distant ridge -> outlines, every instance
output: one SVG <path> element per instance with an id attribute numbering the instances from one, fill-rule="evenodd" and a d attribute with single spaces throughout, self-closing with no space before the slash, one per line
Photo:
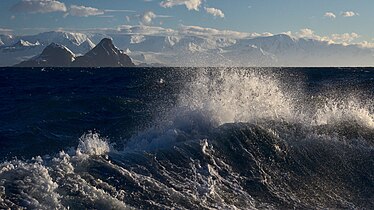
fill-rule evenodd
<path id="1" fill-rule="evenodd" d="M 79 48 L 86 51 L 87 52 L 91 50 L 95 47 L 95 44 L 88 38 L 87 37 L 86 41 L 85 41 L 79 45 Z"/>
<path id="2" fill-rule="evenodd" d="M 336 43 L 319 39 L 303 37 L 297 37 L 287 34 L 238 36 L 222 33 L 216 35 L 203 33 L 188 33 L 184 31 L 173 31 L 157 32 L 153 34 L 143 34 L 136 26 L 128 30 L 78 33 L 58 31 L 46 32 L 33 35 L 14 36 L 10 35 L 0 35 L 0 66 L 12 66 L 26 60 L 36 57 L 41 54 L 45 47 L 52 43 L 56 43 L 65 46 L 74 53 L 76 57 L 84 55 L 91 50 L 104 38 L 110 38 L 114 44 L 132 59 L 132 63 L 142 66 L 153 66 L 158 63 L 162 66 L 203 67 L 207 66 L 218 67 L 231 67 L 235 66 L 249 67 L 253 66 L 286 67 L 298 66 L 309 67 L 325 67 L 334 66 L 338 67 L 353 66 L 374 66 L 374 47 L 363 43 L 349 44 Z M 20 40 L 24 41 L 23 45 L 13 46 Z M 121 66 L 121 62 L 115 62 L 115 66 Z"/>
<path id="3" fill-rule="evenodd" d="M 51 44 L 46 47 L 41 54 L 29 60 L 20 63 L 14 66 L 17 67 L 130 67 L 135 66 L 130 57 L 125 54 L 120 50 L 114 46 L 111 39 L 103 38 L 100 43 L 87 53 L 83 56 L 76 56 L 73 52 L 66 47 L 62 45 L 54 43 Z M 87 44 L 89 48 L 89 46 L 93 43 L 89 41 L 87 43 L 83 42 L 82 44 Z"/>

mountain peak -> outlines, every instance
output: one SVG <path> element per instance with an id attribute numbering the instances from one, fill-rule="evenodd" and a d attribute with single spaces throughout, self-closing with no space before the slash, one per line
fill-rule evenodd
<path id="1" fill-rule="evenodd" d="M 27 61 L 22 62 L 15 66 L 20 67 L 71 67 L 69 66 L 78 67 L 130 67 L 135 66 L 132 61 L 130 57 L 123 53 L 122 51 L 115 47 L 111 39 L 105 38 L 95 47 L 83 56 L 75 57 L 74 53 L 67 48 L 63 45 L 53 42 L 46 47 L 39 56 L 33 58 Z M 91 41 L 87 41 L 87 45 L 91 46 L 93 44 Z"/>
<path id="2" fill-rule="evenodd" d="M 112 39 L 108 38 L 103 38 L 98 45 L 113 45 L 113 43 Z"/>
<path id="3" fill-rule="evenodd" d="M 109 55 L 114 54 L 118 54 L 118 53 L 120 50 L 113 44 L 113 40 L 109 38 L 103 38 L 93 49 L 95 52 L 100 51 L 102 51 Z"/>
<path id="4" fill-rule="evenodd" d="M 28 39 L 33 40 L 42 40 L 43 42 L 41 43 L 46 44 L 53 42 L 61 43 L 65 45 L 70 47 L 74 45 L 78 46 L 79 45 L 85 41 L 88 37 L 87 35 L 81 33 L 77 33 L 61 31 L 51 31 L 47 32 L 44 32 L 34 36 L 29 36 Z"/>
<path id="5" fill-rule="evenodd" d="M 99 54 L 104 55 L 102 56 L 107 55 L 107 56 L 112 55 L 118 54 L 118 53 L 120 50 L 116 47 L 114 45 L 112 39 L 108 38 L 103 38 L 92 50 L 88 52 L 85 56 L 95 56 Z"/>
<path id="6" fill-rule="evenodd" d="M 73 55 L 73 57 L 75 56 L 73 52 L 69 49 L 63 45 L 52 42 L 51 44 L 50 44 L 43 50 L 42 55 L 46 53 L 47 52 L 52 51 L 56 52 L 58 51 L 62 52 L 66 52 L 72 55 Z"/>
<path id="7" fill-rule="evenodd" d="M 28 42 L 30 41 L 26 41 L 22 39 L 20 39 L 20 40 L 11 46 L 12 47 L 18 48 L 27 47 L 34 47 L 40 45 L 40 43 L 39 42 L 33 43 Z"/>
<path id="8" fill-rule="evenodd" d="M 46 47 L 48 48 L 63 48 L 63 45 L 55 43 L 56 42 L 53 42 Z"/>
<path id="9" fill-rule="evenodd" d="M 130 57 L 114 46 L 112 39 L 107 38 L 103 38 L 96 47 L 95 47 L 83 56 L 79 57 L 74 61 L 73 66 L 82 67 L 117 67 L 134 66 L 134 65 Z"/>
<path id="10" fill-rule="evenodd" d="M 30 60 L 19 63 L 21 64 L 15 65 L 18 67 L 66 67 L 70 66 L 71 62 L 74 60 L 75 56 L 69 49 L 62 45 L 54 43 L 52 43 L 46 47 L 39 56 L 35 57 Z"/>
<path id="11" fill-rule="evenodd" d="M 296 41 L 295 38 L 292 37 L 286 34 L 277 34 L 272 36 L 268 37 L 271 38 L 281 41 L 286 42 L 292 42 Z"/>
<path id="12" fill-rule="evenodd" d="M 283 33 L 279 34 L 272 35 L 275 37 L 279 37 L 288 39 L 292 39 L 292 37 L 290 35 Z"/>

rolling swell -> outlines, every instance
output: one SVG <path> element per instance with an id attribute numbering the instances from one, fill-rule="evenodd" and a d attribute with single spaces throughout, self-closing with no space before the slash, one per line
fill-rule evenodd
<path id="1" fill-rule="evenodd" d="M 61 209 L 68 208 L 124 209 L 128 208 L 177 209 L 287 209 L 291 208 L 316 209 L 332 208 L 353 209 L 369 209 L 373 206 L 374 182 L 373 120 L 369 103 L 353 96 L 342 93 L 338 96 L 330 95 L 321 97 L 320 91 L 316 91 L 314 96 L 289 86 L 275 76 L 258 72 L 225 69 L 218 71 L 199 71 L 192 81 L 185 84 L 174 106 L 155 121 L 155 125 L 138 133 L 124 142 L 124 149 L 110 144 L 112 140 L 104 138 L 94 132 L 89 132 L 81 137 L 77 148 L 27 160 L 11 160 L 2 163 L 0 173 L 0 194 L 1 208 L 25 207 L 46 209 L 55 208 Z"/>

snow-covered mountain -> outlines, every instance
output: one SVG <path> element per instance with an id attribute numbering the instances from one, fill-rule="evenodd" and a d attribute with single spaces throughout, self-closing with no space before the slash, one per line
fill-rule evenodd
<path id="1" fill-rule="evenodd" d="M 234 34 L 212 35 L 193 33 L 183 33 L 164 31 L 157 33 L 144 33 L 140 30 L 127 30 L 109 31 L 102 33 L 96 33 L 48 32 L 27 36 L 12 36 L 6 35 L 0 36 L 0 66 L 10 66 L 40 54 L 44 48 L 53 42 L 65 46 L 75 54 L 82 55 L 89 51 L 105 37 L 111 38 L 116 46 L 125 52 L 138 64 L 143 63 L 171 66 L 374 66 L 374 50 L 353 45 L 332 44 L 328 42 L 314 39 L 300 38 L 295 38 L 285 34 L 257 36 L 238 36 Z"/>
<path id="2" fill-rule="evenodd" d="M 75 57 L 74 53 L 69 50 L 69 49 L 62 45 L 54 43 L 52 43 L 46 47 L 39 56 L 38 56 L 26 61 L 24 61 L 16 65 L 18 67 L 69 67 L 73 61 L 74 61 Z"/>
<path id="3" fill-rule="evenodd" d="M 13 52 L 20 51 L 29 50 L 36 47 L 40 46 L 40 44 L 39 42 L 31 43 L 27 41 L 20 39 L 19 41 L 10 46 L 4 47 L 3 50 L 5 52 Z"/>
<path id="4" fill-rule="evenodd" d="M 132 61 L 131 58 L 116 47 L 114 45 L 111 39 L 107 38 L 103 38 L 94 48 L 84 55 L 77 57 L 72 64 L 73 67 L 130 67 L 135 66 Z"/>
<path id="5" fill-rule="evenodd" d="M 373 49 L 362 48 L 354 45 L 331 44 L 327 42 L 312 39 L 298 38 L 294 38 L 285 34 L 252 38 L 238 38 L 195 36 L 141 35 L 128 35 L 108 34 L 114 38 L 115 44 L 128 51 L 130 56 L 139 63 L 161 63 L 167 66 L 374 66 L 374 53 Z"/>
<path id="6" fill-rule="evenodd" d="M 76 54 L 83 54 L 87 52 L 92 49 L 96 45 L 90 40 L 88 35 L 80 33 L 74 33 L 68 32 L 55 31 L 42 33 L 36 35 L 18 36 L 4 35 L 0 35 L 0 39 L 3 44 L 0 43 L 0 66 L 12 66 L 16 64 L 34 57 L 42 53 L 43 49 L 52 43 L 54 43 L 65 46 Z"/>
<path id="7" fill-rule="evenodd" d="M 42 44 L 43 45 L 48 45 L 52 43 L 57 43 L 61 45 L 63 45 L 72 50 L 81 53 L 86 53 L 84 52 L 79 52 L 83 50 L 78 47 L 83 43 L 89 38 L 86 34 L 80 33 L 65 32 L 59 31 L 52 31 L 50 32 L 46 32 L 35 35 L 25 36 L 21 36 L 22 40 L 27 41 L 33 43 L 38 42 Z"/>
<path id="8" fill-rule="evenodd" d="M 108 38 L 105 38 L 100 41 L 101 42 L 83 56 L 77 56 L 69 49 L 65 46 L 60 44 L 52 43 L 45 48 L 40 55 L 39 55 L 15 65 L 15 67 L 130 67 L 135 66 L 130 57 L 114 46 L 112 40 Z M 21 45 L 30 46 L 28 45 L 35 46 L 27 42 L 17 42 L 16 45 Z M 80 44 L 86 43 L 87 45 L 91 46 L 92 42 L 86 41 Z"/>
<path id="9" fill-rule="evenodd" d="M 80 49 L 78 53 L 84 53 L 88 52 L 94 48 L 95 46 L 95 44 L 88 38 L 78 46 Z"/>
<path id="10" fill-rule="evenodd" d="M 12 37 L 6 41 L 4 45 L 0 46 L 0 66 L 11 66 L 20 62 L 23 61 L 27 60 L 41 53 L 45 46 L 43 46 L 38 42 L 32 43 L 28 41 L 26 41 L 22 39 L 18 39 L 18 40 Z"/>
<path id="11" fill-rule="evenodd" d="M 5 45 L 7 46 L 13 44 L 14 40 L 14 36 L 10 35 L 0 35 L 0 46 Z"/>

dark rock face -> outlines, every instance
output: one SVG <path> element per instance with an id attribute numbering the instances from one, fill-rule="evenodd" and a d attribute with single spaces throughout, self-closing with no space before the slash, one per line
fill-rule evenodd
<path id="1" fill-rule="evenodd" d="M 104 37 L 98 45 L 90 51 L 83 56 L 77 57 L 72 64 L 73 67 L 131 67 L 135 66 L 130 57 L 123 53 L 122 51 L 115 47 L 111 39 L 105 38 Z"/>
<path id="2" fill-rule="evenodd" d="M 24 61 L 19 64 L 15 65 L 15 67 L 131 67 L 135 66 L 130 57 L 122 52 L 122 51 L 115 47 L 111 39 L 105 38 L 91 50 L 83 56 L 75 57 L 74 53 L 73 53 L 67 48 L 65 46 L 53 43 L 46 47 L 40 55 L 31 59 L 27 61 Z"/>
<path id="3" fill-rule="evenodd" d="M 19 64 L 15 65 L 17 67 L 69 67 L 74 60 L 75 56 L 70 50 L 63 46 L 58 44 L 52 43 L 44 49 L 42 53 L 38 56 L 31 59 L 27 61 L 24 61 Z"/>

